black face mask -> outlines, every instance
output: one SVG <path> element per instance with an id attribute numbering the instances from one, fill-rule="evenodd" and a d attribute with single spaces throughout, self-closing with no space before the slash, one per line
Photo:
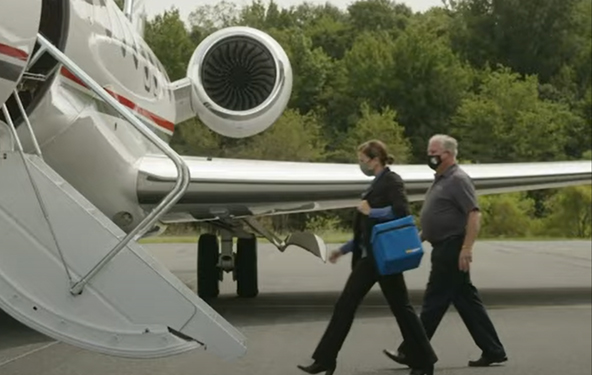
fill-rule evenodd
<path id="1" fill-rule="evenodd" d="M 440 155 L 428 155 L 428 165 L 431 169 L 435 170 L 439 167 L 442 162 Z"/>

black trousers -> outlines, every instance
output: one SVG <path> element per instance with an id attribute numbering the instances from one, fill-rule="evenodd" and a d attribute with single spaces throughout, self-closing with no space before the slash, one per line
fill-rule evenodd
<path id="1" fill-rule="evenodd" d="M 505 351 L 494 326 L 488 315 L 477 290 L 470 280 L 470 272 L 464 272 L 459 269 L 459 259 L 464 237 L 457 236 L 433 245 L 431 260 L 432 267 L 424 297 L 420 318 L 427 335 L 431 339 L 448 308 L 452 302 L 455 307 L 477 346 L 481 349 L 484 356 L 496 358 L 505 355 Z M 399 348 L 400 353 L 408 354 L 409 350 L 407 342 L 403 342 Z"/>
<path id="2" fill-rule="evenodd" d="M 377 280 L 395 318 L 408 348 L 408 354 L 415 367 L 421 367 L 435 363 L 438 359 L 421 324 L 420 320 L 409 301 L 406 285 L 402 274 L 383 276 L 378 275 L 373 259 L 366 257 L 357 262 L 350 275 L 343 291 L 334 308 L 333 314 L 329 324 L 312 357 L 317 362 L 326 366 L 333 366 L 336 362 L 337 356 L 350 330 L 358 306 Z"/>

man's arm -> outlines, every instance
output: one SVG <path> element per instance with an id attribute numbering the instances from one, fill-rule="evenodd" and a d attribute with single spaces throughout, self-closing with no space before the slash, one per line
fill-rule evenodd
<path id="1" fill-rule="evenodd" d="M 463 212 L 467 214 L 466 232 L 463 245 L 463 249 L 471 250 L 475 242 L 480 230 L 480 220 L 481 216 L 476 193 L 472 182 L 468 177 L 463 176 L 457 177 L 458 179 L 453 195 L 455 201 Z"/>
<path id="2" fill-rule="evenodd" d="M 456 176 L 456 183 L 453 192 L 453 198 L 463 212 L 467 214 L 467 219 L 465 231 L 465 236 L 462 248 L 459 257 L 459 270 L 465 272 L 469 272 L 472 259 L 472 249 L 480 228 L 480 217 L 479 206 L 477 200 L 477 196 L 472 182 L 468 176 Z"/>
<path id="3" fill-rule="evenodd" d="M 466 228 L 466 233 L 465 238 L 463 244 L 463 249 L 472 249 L 477 237 L 480 230 L 480 222 L 481 214 L 478 209 L 474 209 L 469 213 Z"/>

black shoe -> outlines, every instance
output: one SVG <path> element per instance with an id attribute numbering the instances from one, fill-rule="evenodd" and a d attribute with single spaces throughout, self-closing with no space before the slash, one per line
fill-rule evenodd
<path id="1" fill-rule="evenodd" d="M 432 365 L 425 368 L 416 368 L 412 369 L 409 375 L 433 375 L 434 373 L 434 366 Z"/>
<path id="2" fill-rule="evenodd" d="M 504 362 L 505 362 L 509 359 L 504 355 L 505 356 L 488 357 L 483 355 L 477 360 L 473 361 L 469 361 L 468 364 L 469 367 L 486 367 L 491 365 L 492 364 L 498 364 Z"/>
<path id="3" fill-rule="evenodd" d="M 384 349 L 383 352 L 387 357 L 396 362 L 402 365 L 409 366 L 409 364 L 405 355 L 399 352 L 396 353 L 393 351 L 388 350 Z"/>
<path id="4" fill-rule="evenodd" d="M 308 366 L 306 366 L 298 365 L 297 367 L 301 370 L 307 373 L 312 374 L 319 374 L 325 371 L 325 375 L 333 375 L 335 371 L 336 366 L 334 365 L 331 367 L 326 367 L 316 362 Z"/>

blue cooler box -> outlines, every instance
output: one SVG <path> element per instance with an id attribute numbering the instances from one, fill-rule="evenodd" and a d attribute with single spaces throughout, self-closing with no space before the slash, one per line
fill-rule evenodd
<path id="1" fill-rule="evenodd" d="M 375 225 L 372 230 L 371 241 L 373 249 L 373 253 L 377 264 L 378 270 L 381 275 L 387 275 L 399 273 L 419 267 L 424 253 L 420 237 L 412 215 L 399 219 Z"/>

